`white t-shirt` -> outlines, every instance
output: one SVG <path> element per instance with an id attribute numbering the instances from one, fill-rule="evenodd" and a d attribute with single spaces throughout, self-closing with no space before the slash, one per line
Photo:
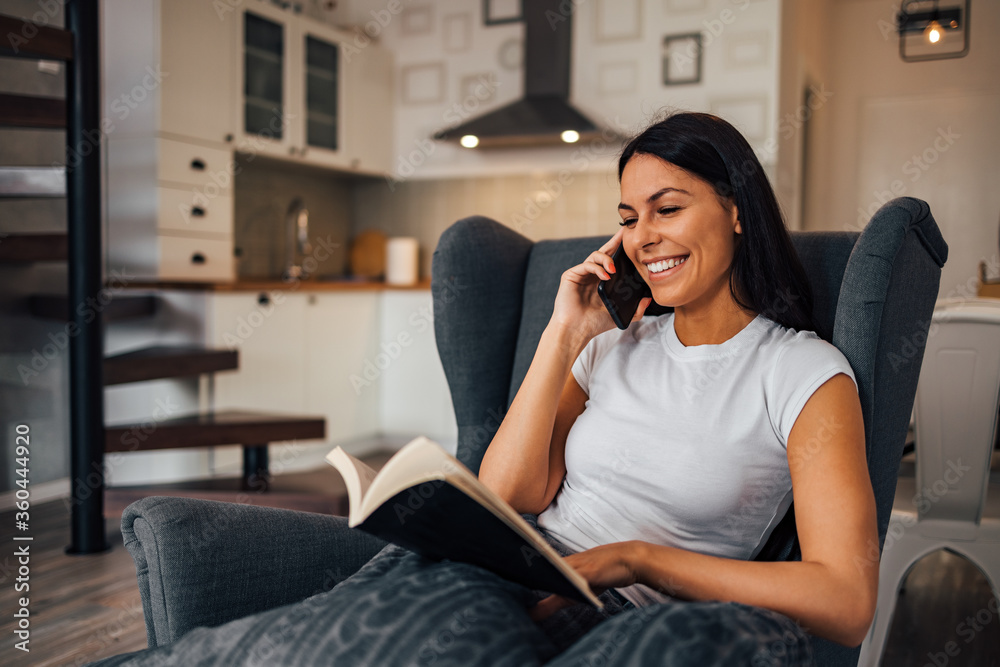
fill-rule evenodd
<path id="1" fill-rule="evenodd" d="M 658 317 L 647 317 L 623 331 L 614 329 L 592 339 L 571 369 L 589 400 L 568 434 L 565 455 L 567 474 L 554 502 L 539 516 L 539 527 L 574 552 L 613 542 L 640 540 L 728 558 L 753 559 L 793 500 L 786 448 L 788 435 L 809 397 L 827 380 L 840 372 L 857 379 L 842 352 L 812 332 L 790 330 L 760 315 L 732 338 L 719 345 L 684 346 L 677 337 L 672 313 Z M 652 588 L 638 585 L 620 589 L 623 596 L 638 605 L 670 599 Z"/>

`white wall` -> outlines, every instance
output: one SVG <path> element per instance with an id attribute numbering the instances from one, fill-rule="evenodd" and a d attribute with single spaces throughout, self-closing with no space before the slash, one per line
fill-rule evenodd
<path id="1" fill-rule="evenodd" d="M 767 165 L 775 162 L 774 150 L 766 150 L 767 139 L 774 137 L 778 82 L 779 0 L 567 0 L 566 6 L 574 8 L 571 101 L 598 123 L 627 134 L 639 129 L 664 107 L 705 111 L 716 109 L 754 137 L 752 141 Z M 551 148 L 471 150 L 427 140 L 434 132 L 514 100 L 522 95 L 523 79 L 521 67 L 505 67 L 500 61 L 505 42 L 524 40 L 522 23 L 484 27 L 481 0 L 403 1 L 403 11 L 378 30 L 380 42 L 396 55 L 396 177 L 420 179 L 523 173 L 530 171 L 604 171 L 612 168 L 617 146 L 597 144 Z M 664 87 L 661 80 L 663 36 L 702 31 L 705 49 L 701 84 Z M 387 0 L 356 0 L 350 4 L 349 20 L 362 27 L 387 7 Z M 449 42 L 445 33 L 458 25 L 466 39 Z M 619 38 L 633 22 L 639 26 L 634 37 Z M 413 83 L 411 92 L 430 101 L 406 99 L 407 82 Z M 492 98 L 482 102 L 474 94 L 490 92 Z M 463 91 L 462 80 L 474 82 Z"/>
<path id="2" fill-rule="evenodd" d="M 901 194 L 926 199 L 951 250 L 942 274 L 940 297 L 974 294 L 978 262 L 993 262 L 992 275 L 999 273 L 997 224 L 1000 213 L 1000 77 L 996 76 L 1000 55 L 1000 4 L 992 0 L 972 0 L 970 52 L 965 58 L 906 64 L 898 56 L 898 37 L 892 30 L 894 6 L 880 0 L 841 0 L 830 3 L 828 87 L 833 96 L 819 114 L 824 117 L 826 141 L 810 155 L 806 225 L 809 229 L 857 229 L 882 200 Z"/>

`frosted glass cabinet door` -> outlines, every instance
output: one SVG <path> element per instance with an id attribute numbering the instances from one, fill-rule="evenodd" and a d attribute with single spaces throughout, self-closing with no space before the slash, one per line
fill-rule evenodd
<path id="1" fill-rule="evenodd" d="M 303 111 L 298 128 L 298 138 L 294 140 L 298 150 L 298 156 L 313 164 L 337 167 L 349 167 L 350 160 L 345 148 L 347 128 L 344 124 L 343 110 L 346 96 L 352 94 L 345 86 L 343 74 L 346 63 L 341 45 L 346 34 L 308 19 L 298 19 L 295 38 L 300 58 L 292 69 L 297 79 L 299 102 Z"/>
<path id="2" fill-rule="evenodd" d="M 305 73 L 304 77 L 305 91 L 305 142 L 307 146 L 335 151 L 340 148 L 339 135 L 339 48 L 337 44 L 322 40 L 309 34 L 305 34 Z"/>
<path id="3" fill-rule="evenodd" d="M 301 110 L 296 97 L 298 87 L 291 73 L 291 64 L 297 58 L 295 17 L 275 7 L 259 2 L 243 4 L 236 27 L 236 50 L 238 138 L 236 150 L 251 154 L 260 152 L 281 156 L 294 155 L 296 143 L 296 126 L 300 121 Z"/>

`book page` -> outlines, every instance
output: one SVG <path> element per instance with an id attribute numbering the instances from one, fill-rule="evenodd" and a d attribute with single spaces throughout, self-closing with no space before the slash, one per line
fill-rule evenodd
<path id="1" fill-rule="evenodd" d="M 346 453 L 342 448 L 338 446 L 326 455 L 326 460 L 340 473 L 344 480 L 347 488 L 349 503 L 349 525 L 353 526 L 360 522 L 362 518 L 360 514 L 364 499 L 373 481 L 377 477 L 377 472 L 362 461 Z"/>

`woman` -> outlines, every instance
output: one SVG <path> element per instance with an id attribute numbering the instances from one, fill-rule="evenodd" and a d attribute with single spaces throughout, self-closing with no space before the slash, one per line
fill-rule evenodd
<path id="1" fill-rule="evenodd" d="M 526 589 L 470 564 L 429 561 L 391 544 L 353 575 L 309 599 L 210 629 L 195 629 L 171 645 L 109 661 L 104 664 L 340 664 L 349 665 L 810 664 L 809 639 L 792 618 L 813 634 L 849 645 L 860 644 L 874 613 L 877 567 L 855 567 L 877 539 L 874 503 L 866 467 L 862 414 L 850 366 L 840 352 L 810 332 L 811 297 L 768 183 L 747 142 L 725 121 L 703 114 L 677 114 L 652 126 L 628 144 L 619 162 L 621 228 L 608 243 L 563 274 L 553 312 L 524 381 L 482 463 L 480 478 L 521 513 L 538 514 L 539 527 L 606 603 L 603 611 Z M 595 290 L 614 269 L 610 254 L 622 243 L 660 305 L 674 308 L 670 315 L 642 318 L 651 301 L 645 298 L 627 331 L 616 331 Z M 802 562 L 752 562 L 794 496 Z"/>
<path id="2" fill-rule="evenodd" d="M 669 599 L 732 601 L 772 610 L 796 620 L 811 633 L 851 647 L 860 644 L 874 615 L 878 568 L 857 566 L 877 537 L 875 505 L 866 465 L 863 419 L 853 374 L 843 354 L 810 331 L 811 296 L 770 187 L 749 145 L 730 124 L 706 114 L 677 114 L 653 125 L 627 145 L 619 161 L 621 230 L 607 243 L 562 276 L 553 311 L 528 372 L 499 431 L 484 456 L 479 477 L 522 513 L 539 513 L 539 527 L 572 554 L 567 560 L 598 590 L 612 588 L 636 606 Z M 611 256 L 620 243 L 651 289 L 653 301 L 674 311 L 658 318 L 642 318 L 650 299 L 643 300 L 627 332 L 616 331 L 595 290 L 615 270 Z M 793 495 L 802 562 L 751 562 L 787 509 Z M 551 596 L 539 602 L 536 616 L 543 617 L 569 603 Z"/>

